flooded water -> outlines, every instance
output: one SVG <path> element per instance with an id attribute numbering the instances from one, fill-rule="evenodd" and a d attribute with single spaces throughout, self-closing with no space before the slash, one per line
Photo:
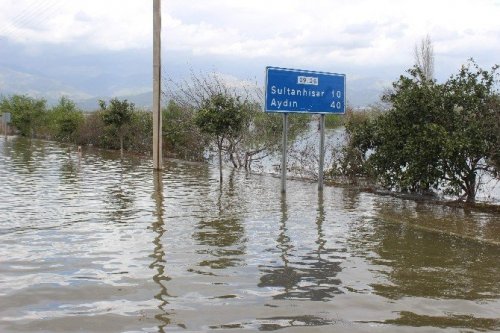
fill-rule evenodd
<path id="1" fill-rule="evenodd" d="M 213 331 L 236 332 L 268 331 L 295 332 L 483 332 L 500 331 L 500 218 L 498 214 L 465 210 L 330 187 L 319 195 L 315 183 L 288 181 L 286 197 L 280 194 L 280 179 L 225 170 L 225 181 L 221 187 L 218 182 L 218 170 L 206 165 L 168 160 L 162 173 L 151 172 L 152 160 L 132 157 L 121 161 L 118 154 L 84 149 L 81 157 L 74 151 L 55 143 L 10 138 L 6 141 L 1 138 L 0 146 L 0 332 L 208 332 Z"/>

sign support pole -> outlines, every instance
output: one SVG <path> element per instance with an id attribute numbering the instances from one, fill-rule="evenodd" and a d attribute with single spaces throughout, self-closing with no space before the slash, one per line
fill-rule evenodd
<path id="1" fill-rule="evenodd" d="M 153 107 L 153 166 L 154 170 L 162 170 L 162 126 L 161 101 L 161 21 L 161 6 L 160 4 L 161 0 L 154 0 L 153 3 Z"/>
<path id="2" fill-rule="evenodd" d="M 325 115 L 321 113 L 320 118 L 320 156 L 319 163 L 318 184 L 318 190 L 321 191 L 323 190 L 324 167 L 324 159 L 325 151 L 324 147 L 325 141 Z"/>
<path id="3" fill-rule="evenodd" d="M 287 161 L 287 145 L 288 123 L 288 113 L 283 113 L 283 127 L 282 154 L 281 176 L 281 192 L 284 193 L 286 192 L 286 183 Z"/>

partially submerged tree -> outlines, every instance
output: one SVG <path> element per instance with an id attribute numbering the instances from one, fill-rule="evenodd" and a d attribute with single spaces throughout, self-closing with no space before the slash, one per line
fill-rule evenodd
<path id="1" fill-rule="evenodd" d="M 213 141 L 217 148 L 220 173 L 220 181 L 222 182 L 223 178 L 222 169 L 222 153 L 225 141 L 231 141 L 239 135 L 244 127 L 248 125 L 249 118 L 246 110 L 249 106 L 248 101 L 241 101 L 237 98 L 221 94 L 217 94 L 203 101 L 195 117 L 195 122 L 202 132 L 208 135 Z"/>
<path id="2" fill-rule="evenodd" d="M 206 141 L 198 126 L 195 123 L 196 110 L 189 107 L 180 105 L 172 99 L 162 111 L 163 138 L 164 148 L 167 154 L 189 160 L 203 160 Z"/>
<path id="3" fill-rule="evenodd" d="M 29 137 L 34 137 L 37 131 L 42 125 L 44 117 L 46 113 L 46 99 L 37 99 L 24 95 L 14 95 L 10 97 L 4 97 L 0 102 L 0 109 L 1 113 L 8 112 L 12 114 L 11 124 L 17 129 L 22 136 Z"/>
<path id="4" fill-rule="evenodd" d="M 248 125 L 242 127 L 239 132 L 227 137 L 222 143 L 222 155 L 236 168 L 250 169 L 252 165 L 279 150 L 281 142 L 282 122 L 280 115 L 264 113 L 262 109 L 263 97 L 262 90 L 253 82 L 230 80 L 220 75 L 214 73 L 208 75 L 191 73 L 191 79 L 180 83 L 170 81 L 169 88 L 165 95 L 175 102 L 176 106 L 186 114 L 185 118 L 189 118 L 189 114 L 202 108 L 204 104 L 218 96 L 244 101 L 244 107 L 243 112 Z M 309 117 L 301 115 L 293 115 L 289 120 L 289 137 L 292 139 L 302 132 L 306 130 L 309 122 Z M 169 132 L 164 135 L 169 136 Z"/>
<path id="5" fill-rule="evenodd" d="M 374 175 L 384 185 L 389 188 L 418 193 L 430 193 L 437 189 L 443 189 L 450 194 L 461 195 L 469 202 L 475 201 L 477 190 L 480 184 L 478 177 L 482 172 L 498 176 L 498 163 L 499 139 L 498 122 L 500 109 L 498 107 L 498 93 L 495 89 L 497 65 L 490 71 L 482 70 L 471 60 L 467 66 L 463 66 L 457 75 L 453 75 L 445 84 L 439 84 L 426 78 L 418 67 L 408 71 L 409 76 L 401 76 L 399 80 L 393 84 L 393 90 L 383 97 L 391 105 L 391 109 L 374 119 L 369 119 L 358 126 L 347 128 L 354 147 L 361 153 L 361 160 L 365 160 L 364 170 Z"/>
<path id="6" fill-rule="evenodd" d="M 445 145 L 445 154 L 442 158 L 442 165 L 443 177 L 449 184 L 449 191 L 454 194 L 463 193 L 469 203 L 474 201 L 480 184 L 479 179 L 480 173 L 488 173 L 494 176 L 498 176 L 498 158 L 500 134 L 498 123 L 500 116 L 500 109 L 498 105 L 498 91 L 495 91 L 496 73 L 499 66 L 494 66 L 490 72 L 481 69 L 472 59 L 467 65 L 462 67 L 457 75 L 453 75 L 444 85 L 445 95 L 444 107 L 445 113 L 442 119 L 447 135 Z"/>
<path id="7" fill-rule="evenodd" d="M 47 118 L 48 118 L 48 126 L 50 129 L 52 136 L 59 141 L 67 142 L 71 142 L 75 141 L 78 128 L 84 123 L 84 117 L 82 111 L 78 109 L 73 101 L 66 97 L 61 97 L 58 104 L 49 110 Z"/>
<path id="8" fill-rule="evenodd" d="M 105 101 L 99 99 L 99 105 L 101 109 L 104 123 L 108 126 L 115 132 L 119 139 L 120 145 L 120 151 L 123 156 L 124 138 L 127 133 L 128 129 L 128 125 L 130 124 L 134 110 L 134 104 L 130 103 L 126 100 L 121 101 L 116 98 L 110 99 L 110 101 L 108 106 Z"/>

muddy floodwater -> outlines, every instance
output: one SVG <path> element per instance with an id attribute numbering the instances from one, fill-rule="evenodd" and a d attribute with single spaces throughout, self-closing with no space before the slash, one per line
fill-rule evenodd
<path id="1" fill-rule="evenodd" d="M 80 156 L 74 148 L 55 143 L 10 137 L 6 140 L 0 139 L 0 332 L 244 332 L 267 331 L 296 332 L 500 332 L 500 214 L 456 208 L 366 193 L 344 188 L 328 187 L 319 195 L 315 183 L 288 181 L 286 196 L 280 194 L 280 178 L 224 170 L 225 182 L 219 186 L 217 169 L 208 165 L 166 160 L 164 172 L 153 173 L 151 159 L 142 157 L 127 157 L 121 161 L 119 154 L 85 149 Z"/>

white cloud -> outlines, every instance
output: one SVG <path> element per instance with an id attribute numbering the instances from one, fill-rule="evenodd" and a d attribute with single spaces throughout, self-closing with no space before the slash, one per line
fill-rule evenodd
<path id="1" fill-rule="evenodd" d="M 411 61 L 411 50 L 418 40 L 429 32 L 440 52 L 455 51 L 474 53 L 482 51 L 485 42 L 500 45 L 500 29 L 498 23 L 500 8 L 494 1 L 482 0 L 472 2 L 464 0 L 445 1 L 345 0 L 336 1 L 326 0 L 307 1 L 287 0 L 266 1 L 262 0 L 221 0 L 201 1 L 170 0 L 163 2 L 163 42 L 166 50 L 189 51 L 195 56 L 212 55 L 224 55 L 246 58 L 282 56 L 286 58 L 312 57 L 318 61 L 328 61 L 377 63 L 389 59 L 398 63 Z M 152 27 L 152 0 L 81 0 L 77 1 L 55 0 L 3 0 L 3 9 L 0 15 L 0 34 L 22 43 L 72 43 L 82 48 L 94 48 L 116 50 L 150 47 Z"/>
<path id="2" fill-rule="evenodd" d="M 84 47 L 115 50 L 143 47 L 151 33 L 151 26 L 147 25 L 151 12 L 151 6 L 144 6 L 150 1 L 88 0 L 82 1 L 46 0 L 42 1 L 28 0 L 2 0 L 6 3 L 0 13 L 0 35 L 20 43 L 47 43 L 51 44 L 70 43 L 78 44 Z"/>
<path id="3" fill-rule="evenodd" d="M 429 33 L 433 41 L 436 58 L 436 71 L 447 77 L 471 56 L 478 59 L 481 66 L 487 67 L 498 61 L 500 50 L 500 5 L 498 0 L 376 0 L 313 0 L 162 0 L 163 47 L 165 60 L 181 54 L 184 62 L 201 64 L 208 67 L 199 69 L 206 71 L 220 58 L 216 70 L 233 75 L 236 67 L 255 69 L 263 64 L 329 71 L 346 71 L 352 77 L 377 77 L 385 80 L 396 79 L 393 72 L 399 73 L 413 64 L 413 46 Z M 0 14 L 0 49 L 5 39 L 25 47 L 25 51 L 36 55 L 49 47 L 56 48 L 61 45 L 76 52 L 98 54 L 115 52 L 142 51 L 145 55 L 152 46 L 152 0 L 0 0 L 2 7 Z M 250 72 L 245 77 L 261 76 L 262 70 L 258 73 Z M 225 68 L 223 62 L 231 58 L 231 65 Z M 39 58 L 42 67 L 43 59 L 40 53 Z M 105 70 L 95 67 L 96 72 Z M 385 70 L 392 71 L 389 77 Z"/>

